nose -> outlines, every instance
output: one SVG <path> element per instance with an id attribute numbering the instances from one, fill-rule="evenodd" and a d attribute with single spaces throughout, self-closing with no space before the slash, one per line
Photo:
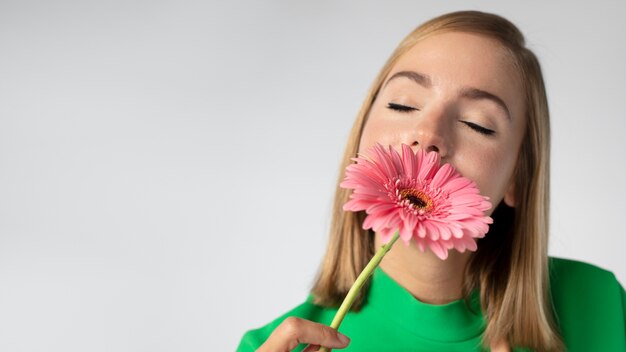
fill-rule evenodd
<path id="1" fill-rule="evenodd" d="M 448 155 L 450 151 L 449 145 L 451 137 L 447 130 L 446 122 L 447 120 L 445 111 L 438 112 L 434 111 L 426 112 L 425 110 L 419 117 L 415 119 L 415 123 L 411 127 L 407 129 L 404 143 L 410 146 L 413 150 L 422 149 L 429 152 L 432 151 L 439 153 L 442 159 Z"/>
<path id="2" fill-rule="evenodd" d="M 440 148 L 435 144 L 425 144 L 427 145 L 426 148 L 422 148 L 429 152 L 432 151 L 436 151 L 434 152 L 440 153 Z M 412 149 L 416 150 L 417 149 L 422 147 L 418 141 L 414 141 L 411 145 Z"/>

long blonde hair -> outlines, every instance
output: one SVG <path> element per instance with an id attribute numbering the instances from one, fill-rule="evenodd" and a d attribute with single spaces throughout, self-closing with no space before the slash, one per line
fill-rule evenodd
<path id="1" fill-rule="evenodd" d="M 485 345 L 506 341 L 511 347 L 522 346 L 539 351 L 561 351 L 563 347 L 554 319 L 549 293 L 547 249 L 548 245 L 549 162 L 550 134 L 548 105 L 540 65 L 535 55 L 526 47 L 523 35 L 511 22 L 497 15 L 474 11 L 463 11 L 448 14 L 435 18 L 418 27 L 403 40 L 390 57 L 376 78 L 354 122 L 340 167 L 340 173 L 337 184 L 328 246 L 312 290 L 316 303 L 326 306 L 336 306 L 343 300 L 351 285 L 373 255 L 374 249 L 374 233 L 361 227 L 365 214 L 342 211 L 342 207 L 349 198 L 350 191 L 339 187 L 339 183 L 344 177 L 344 170 L 358 151 L 362 132 L 369 112 L 383 82 L 398 59 L 418 42 L 434 34 L 453 31 L 474 33 L 497 40 L 509 53 L 522 81 L 526 108 L 527 124 L 515 171 L 514 180 L 516 207 L 510 208 L 501 202 L 492 215 L 494 222 L 487 237 L 480 240 L 477 252 L 473 254 L 466 271 L 464 289 L 466 295 L 479 288 L 482 308 L 487 324 L 483 339 Z M 360 309 L 366 289 L 353 309 Z"/>

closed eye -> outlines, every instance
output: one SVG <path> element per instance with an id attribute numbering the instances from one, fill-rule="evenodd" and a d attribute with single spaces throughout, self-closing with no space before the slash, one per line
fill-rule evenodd
<path id="1" fill-rule="evenodd" d="M 469 121 L 459 121 L 461 122 L 472 129 L 473 130 L 477 132 L 485 135 L 490 136 L 495 134 L 495 131 L 484 127 Z"/>
<path id="2" fill-rule="evenodd" d="M 403 105 L 395 103 L 388 103 L 387 108 L 397 111 L 402 112 L 419 111 L 419 109 L 411 106 Z"/>

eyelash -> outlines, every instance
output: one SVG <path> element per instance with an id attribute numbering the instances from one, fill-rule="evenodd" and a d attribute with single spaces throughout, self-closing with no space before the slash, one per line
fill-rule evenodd
<path id="1" fill-rule="evenodd" d="M 395 103 L 388 103 L 387 108 L 400 112 L 405 112 L 416 111 L 420 111 L 418 110 L 420 109 L 409 106 L 399 104 Z"/>
<path id="2" fill-rule="evenodd" d="M 484 127 L 469 121 L 459 121 L 461 122 L 472 129 L 473 130 L 479 133 L 487 136 L 491 136 L 495 134 L 495 131 Z"/>
<path id="3" fill-rule="evenodd" d="M 461 122 L 473 130 L 481 134 L 488 136 L 494 135 L 495 131 L 484 127 L 469 121 L 459 121 Z M 399 104 L 395 103 L 388 103 L 387 108 L 396 111 L 403 113 L 407 113 L 413 111 L 419 111 L 419 109 L 414 107 Z"/>

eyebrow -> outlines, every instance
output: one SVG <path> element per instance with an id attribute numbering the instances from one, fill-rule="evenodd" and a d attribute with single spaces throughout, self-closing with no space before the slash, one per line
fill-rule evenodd
<path id="1" fill-rule="evenodd" d="M 501 98 L 493 94 L 476 88 L 469 87 L 465 87 L 461 89 L 461 96 L 470 99 L 475 100 L 479 100 L 483 99 L 488 100 L 493 102 L 501 108 L 505 113 L 508 119 L 511 120 L 511 115 L 509 110 L 507 106 Z"/>
<path id="2" fill-rule="evenodd" d="M 417 72 L 411 71 L 401 71 L 394 74 L 386 81 L 385 86 L 391 81 L 395 79 L 400 77 L 404 77 L 408 78 L 412 80 L 418 84 L 426 88 L 430 88 L 432 85 L 432 81 L 430 77 L 426 75 Z"/>
<path id="3" fill-rule="evenodd" d="M 473 100 L 487 100 L 491 101 L 500 107 L 505 113 L 508 119 L 511 120 L 511 116 L 510 111 L 504 101 L 496 95 L 483 90 L 471 87 L 463 87 L 460 91 L 460 96 L 466 98 Z M 397 78 L 402 77 L 408 78 L 420 85 L 426 88 L 432 88 L 432 79 L 427 75 L 412 71 L 399 71 L 394 74 L 385 82 L 384 87 L 391 81 Z"/>

